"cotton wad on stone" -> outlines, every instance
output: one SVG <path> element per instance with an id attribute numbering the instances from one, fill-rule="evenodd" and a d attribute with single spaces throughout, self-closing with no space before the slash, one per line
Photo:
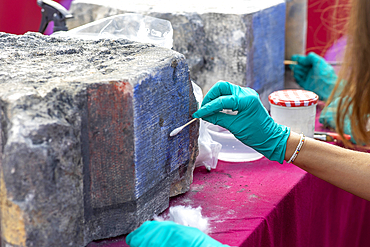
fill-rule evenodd
<path id="1" fill-rule="evenodd" d="M 0 178 L 1 246 L 54 246 L 84 246 L 92 240 L 126 234 L 168 207 L 169 197 L 187 191 L 192 180 L 192 172 L 197 153 L 198 123 L 194 123 L 173 138 L 168 135 L 172 130 L 190 120 L 197 107 L 189 77 L 189 71 L 183 55 L 174 51 L 149 44 L 142 44 L 124 40 L 109 40 L 89 41 L 55 38 L 33 33 L 18 36 L 0 32 L 0 127 L 1 131 L 0 146 Z"/>

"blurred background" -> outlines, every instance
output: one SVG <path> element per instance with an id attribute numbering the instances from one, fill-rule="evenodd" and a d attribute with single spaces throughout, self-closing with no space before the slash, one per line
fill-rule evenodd
<path id="1" fill-rule="evenodd" d="M 37 0 L 0 0 L 0 31 L 15 34 L 23 34 L 29 31 L 38 32 L 41 21 L 41 8 L 37 4 Z M 59 3 L 67 9 L 69 9 L 71 4 L 72 0 L 53 0 Z M 51 34 L 53 29 L 51 24 L 49 25 L 45 33 L 47 34 Z"/>
<path id="2" fill-rule="evenodd" d="M 341 61 L 341 53 L 345 45 L 346 40 L 345 33 L 345 26 L 349 15 L 350 7 L 350 0 L 307 0 L 307 30 L 306 53 L 310 52 L 314 52 L 323 57 L 328 61 Z M 0 31 L 15 34 L 23 34 L 28 31 L 33 31 L 37 32 L 39 28 L 41 19 L 41 9 L 37 4 L 36 0 L 0 0 Z M 72 0 L 54 0 L 69 10 Z M 49 34 L 53 31 L 50 24 L 45 33 Z"/>

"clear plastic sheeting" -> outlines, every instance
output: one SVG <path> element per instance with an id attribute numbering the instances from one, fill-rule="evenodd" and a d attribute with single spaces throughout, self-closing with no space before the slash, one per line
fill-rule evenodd
<path id="1" fill-rule="evenodd" d="M 132 13 L 128 13 L 126 14 L 116 15 L 95 21 L 65 32 L 58 32 L 53 34 L 53 36 L 74 37 L 85 39 L 118 39 L 120 38 L 143 43 L 151 43 L 163 47 L 171 49 L 173 45 L 173 29 L 171 23 L 169 21 L 153 17 Z"/>
<path id="2" fill-rule="evenodd" d="M 155 0 L 157 1 L 149 0 L 131 1 L 115 0 L 73 0 L 74 3 L 86 3 L 100 5 L 132 12 L 148 13 L 150 11 L 160 13 L 174 13 L 185 12 L 190 13 L 194 12 L 199 14 L 208 13 L 242 14 L 249 13 L 258 12 L 262 10 L 267 9 L 280 3 L 284 3 L 284 0 L 230 0 L 226 1 L 222 0 L 213 0 L 211 4 L 205 4 L 201 1 L 197 0 L 175 1 L 171 0 Z"/>
<path id="3" fill-rule="evenodd" d="M 200 166 L 204 165 L 207 169 L 208 170 L 215 169 L 217 165 L 218 160 L 220 151 L 222 147 L 222 144 L 214 140 L 210 134 L 208 127 L 211 125 L 207 122 L 203 120 L 200 120 L 199 136 L 198 140 L 199 152 L 198 156 L 195 162 L 195 166 Z"/>
<path id="4" fill-rule="evenodd" d="M 220 127 L 222 126 L 214 125 L 208 122 L 208 131 L 212 139 L 213 140 L 222 144 L 222 148 L 219 152 L 218 157 L 219 160 L 231 162 L 247 162 L 257 160 L 263 157 L 263 155 L 246 145 L 240 141 L 231 133 L 227 129 Z"/>

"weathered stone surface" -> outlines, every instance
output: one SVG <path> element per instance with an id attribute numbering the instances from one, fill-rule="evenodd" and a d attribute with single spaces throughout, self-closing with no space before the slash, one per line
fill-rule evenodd
<path id="1" fill-rule="evenodd" d="M 297 54 L 305 54 L 306 46 L 307 21 L 307 0 L 286 0 L 286 27 L 285 50 L 285 58 L 290 60 L 292 55 Z"/>
<path id="2" fill-rule="evenodd" d="M 103 2 L 96 0 L 74 0 L 70 9 L 75 18 L 67 21 L 69 29 L 109 16 L 130 12 L 134 12 L 169 20 L 172 24 L 174 31 L 174 40 L 173 49 L 185 55 L 191 72 L 191 78 L 201 86 L 205 94 L 213 84 L 220 80 L 226 80 L 242 86 L 249 86 L 258 91 L 265 106 L 269 109 L 268 96 L 272 91 L 283 89 L 284 85 L 284 67 L 283 62 L 284 58 L 285 18 L 285 2 L 281 0 L 238 0 L 224 1 L 218 0 L 205 4 L 200 4 L 199 1 L 191 0 L 180 2 L 163 0 L 154 2 L 149 0 L 127 2 L 114 0 L 108 0 Z"/>
<path id="3" fill-rule="evenodd" d="M 83 246 L 92 240 L 110 237 L 130 232 L 144 221 L 168 207 L 169 196 L 185 192 L 192 181 L 192 173 L 197 151 L 198 123 L 193 124 L 174 137 L 168 137 L 171 131 L 191 119 L 191 114 L 197 109 L 184 56 L 171 50 L 124 40 L 110 40 L 88 41 L 53 38 L 35 33 L 30 33 L 20 36 L 0 33 L 0 182 L 1 236 L 2 246 L 33 246 L 38 247 Z"/>

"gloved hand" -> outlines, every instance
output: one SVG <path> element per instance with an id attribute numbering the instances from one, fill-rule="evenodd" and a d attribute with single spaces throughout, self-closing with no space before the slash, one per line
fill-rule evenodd
<path id="1" fill-rule="evenodd" d="M 320 100 L 326 101 L 329 97 L 335 85 L 337 78 L 337 76 L 332 66 L 327 63 L 324 59 L 315 53 L 311 52 L 307 56 L 299 55 L 293 55 L 291 59 L 298 62 L 298 65 L 290 65 L 290 67 L 293 72 L 294 77 L 296 81 L 303 89 L 314 92 L 318 95 Z"/>
<path id="2" fill-rule="evenodd" d="M 262 154 L 269 159 L 277 161 L 281 163 L 283 162 L 286 150 L 286 145 L 290 132 L 290 128 L 276 123 L 270 116 L 260 101 L 258 93 L 250 88 L 244 88 L 232 84 L 228 82 L 218 82 L 211 88 L 204 98 L 201 108 L 193 114 L 193 117 L 202 119 L 225 128 L 229 130 L 235 137 L 245 144 L 251 147 Z M 218 112 L 224 109 L 230 109 L 234 111 L 238 111 L 238 115 L 230 115 Z"/>
<path id="3" fill-rule="evenodd" d="M 129 234 L 126 238 L 126 243 L 131 247 L 200 247 L 225 247 L 228 245 L 224 245 L 210 237 L 198 229 L 196 228 L 180 225 L 171 221 L 165 221 L 161 222 L 157 221 L 147 221 L 141 226 L 137 229 Z"/>

